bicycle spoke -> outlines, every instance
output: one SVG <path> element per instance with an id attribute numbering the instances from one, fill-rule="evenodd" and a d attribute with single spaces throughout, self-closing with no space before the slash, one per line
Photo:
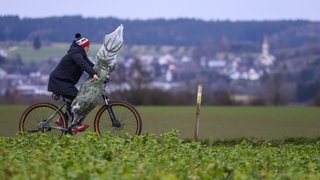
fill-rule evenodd
<path id="1" fill-rule="evenodd" d="M 19 130 L 22 132 L 33 133 L 37 133 L 41 132 L 53 134 L 59 138 L 64 134 L 63 128 L 59 127 L 53 123 L 55 120 L 60 119 L 62 120 L 64 126 L 66 126 L 64 115 L 55 105 L 47 103 L 40 103 L 31 106 L 24 112 L 22 116 L 20 121 Z M 49 121 L 47 119 L 50 117 Z"/>
<path id="2" fill-rule="evenodd" d="M 107 106 L 102 107 L 98 112 L 95 119 L 95 131 L 102 137 L 103 134 L 107 132 L 112 134 L 118 136 L 122 135 L 122 132 L 125 132 L 132 136 L 139 135 L 141 131 L 141 119 L 139 114 L 133 106 L 123 101 L 119 101 L 115 102 L 111 102 L 109 106 L 110 106 L 110 109 L 107 108 Z M 112 123 L 111 117 L 112 118 L 114 118 L 114 122 Z"/>

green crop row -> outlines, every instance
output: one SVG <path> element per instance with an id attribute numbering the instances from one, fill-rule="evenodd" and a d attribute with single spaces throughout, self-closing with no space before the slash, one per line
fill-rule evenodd
<path id="1" fill-rule="evenodd" d="M 178 129 L 157 136 L 146 133 L 133 138 L 124 133 L 121 137 L 115 137 L 106 133 L 105 139 L 100 139 L 93 132 L 89 132 L 82 136 L 63 136 L 61 140 L 57 140 L 46 134 L 18 134 L 13 137 L 0 137 L 0 179 L 140 179 L 238 179 L 320 179 L 320 173 L 320 141 L 316 140 L 308 143 L 291 143 L 275 145 L 267 140 L 258 144 L 253 143 L 250 139 L 244 139 L 233 145 L 225 145 L 221 143 L 214 145 L 207 145 L 200 142 L 191 141 L 187 142 L 180 139 Z"/>

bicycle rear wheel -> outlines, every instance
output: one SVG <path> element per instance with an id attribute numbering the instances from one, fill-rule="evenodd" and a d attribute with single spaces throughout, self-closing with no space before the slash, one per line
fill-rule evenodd
<path id="1" fill-rule="evenodd" d="M 41 133 L 39 132 L 49 133 L 59 138 L 60 139 L 65 132 L 66 131 L 59 130 L 54 128 L 58 127 L 54 122 L 55 120 L 60 119 L 60 123 L 62 123 L 62 128 L 66 128 L 67 124 L 65 119 L 64 114 L 56 105 L 49 103 L 38 103 L 28 107 L 22 115 L 20 120 L 19 127 L 19 131 L 23 133 Z M 51 117 L 51 120 L 47 121 L 50 117 Z"/>
<path id="2" fill-rule="evenodd" d="M 94 129 L 97 134 L 102 138 L 103 134 L 107 131 L 112 134 L 115 135 L 121 135 L 121 132 L 124 131 L 130 134 L 131 136 L 140 135 L 142 128 L 142 121 L 139 113 L 134 107 L 134 106 L 124 101 L 114 101 L 109 104 L 110 105 L 105 105 L 100 108 L 96 115 L 94 123 Z M 111 118 L 111 111 L 112 111 L 117 123 L 119 123 L 117 125 L 113 125 Z"/>

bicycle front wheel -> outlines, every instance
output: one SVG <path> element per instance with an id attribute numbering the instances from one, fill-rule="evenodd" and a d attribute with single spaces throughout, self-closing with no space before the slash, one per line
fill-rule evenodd
<path id="1" fill-rule="evenodd" d="M 54 122 L 55 120 L 60 119 L 60 123 L 62 123 L 62 128 L 66 128 L 67 124 L 65 119 L 64 114 L 56 105 L 48 103 L 38 103 L 28 107 L 22 115 L 20 120 L 19 127 L 19 131 L 23 133 L 36 133 L 43 132 L 52 134 L 52 135 L 57 137 L 60 139 L 65 132 L 66 131 L 59 130 L 57 126 Z"/>
<path id="2" fill-rule="evenodd" d="M 96 115 L 94 123 L 94 129 L 97 134 L 102 138 L 103 134 L 107 132 L 112 134 L 115 135 L 121 135 L 122 130 L 123 131 L 130 134 L 131 136 L 140 135 L 142 128 L 142 121 L 139 113 L 134 107 L 134 106 L 124 101 L 115 101 L 108 104 L 110 105 L 105 105 L 100 108 Z"/>

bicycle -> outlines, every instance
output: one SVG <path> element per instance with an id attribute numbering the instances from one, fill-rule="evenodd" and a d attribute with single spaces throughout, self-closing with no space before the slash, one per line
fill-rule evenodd
<path id="1" fill-rule="evenodd" d="M 104 103 L 97 112 L 95 116 L 94 123 L 94 130 L 100 138 L 103 138 L 103 134 L 107 131 L 114 135 L 120 135 L 122 130 L 128 133 L 132 136 L 140 135 L 142 128 L 142 122 L 141 117 L 139 113 L 134 106 L 127 102 L 122 100 L 113 101 L 108 97 L 107 92 L 107 86 L 110 80 L 105 82 L 104 93 L 102 96 Z M 22 115 L 19 124 L 19 131 L 23 133 L 36 133 L 40 132 L 47 133 L 51 133 L 57 135 L 60 139 L 63 135 L 68 133 L 72 135 L 72 129 L 71 120 L 68 126 L 68 119 L 71 119 L 70 115 L 66 117 L 67 111 L 63 112 L 63 109 L 66 109 L 68 99 L 58 94 L 53 93 L 52 98 L 56 101 L 62 98 L 63 104 L 59 107 L 54 104 L 46 102 L 33 104 L 26 109 Z M 62 125 L 62 127 L 58 126 L 53 122 L 59 118 Z"/>

